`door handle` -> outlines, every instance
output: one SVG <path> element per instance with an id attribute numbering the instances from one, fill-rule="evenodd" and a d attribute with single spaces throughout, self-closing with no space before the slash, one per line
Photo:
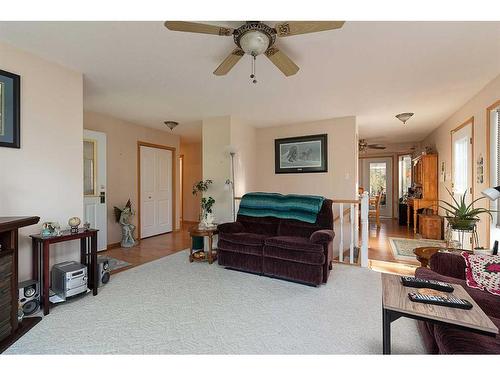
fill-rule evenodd
<path id="1" fill-rule="evenodd" d="M 101 204 L 105 203 L 105 193 L 106 192 L 102 191 L 100 193 L 100 202 Z"/>

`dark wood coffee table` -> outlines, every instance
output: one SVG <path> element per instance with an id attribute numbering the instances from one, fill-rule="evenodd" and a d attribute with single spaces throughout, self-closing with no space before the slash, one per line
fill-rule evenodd
<path id="1" fill-rule="evenodd" d="M 498 329 L 461 285 L 453 284 L 454 290 L 453 295 L 459 298 L 468 300 L 474 307 L 470 310 L 464 310 L 456 308 L 413 302 L 408 298 L 408 293 L 417 290 L 416 288 L 411 288 L 403 286 L 400 280 L 400 276 L 387 274 L 382 274 L 382 306 L 383 328 L 383 354 L 391 354 L 391 323 L 401 317 L 405 317 L 437 324 L 453 326 L 464 330 L 495 337 L 498 333 Z"/>

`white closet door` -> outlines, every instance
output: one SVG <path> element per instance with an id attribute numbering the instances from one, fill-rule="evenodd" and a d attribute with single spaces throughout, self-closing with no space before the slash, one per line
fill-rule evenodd
<path id="1" fill-rule="evenodd" d="M 173 207 L 172 188 L 172 151 L 163 149 L 141 146 L 140 148 L 141 170 L 140 182 L 141 186 L 141 237 L 143 238 L 169 232 L 171 232 L 173 227 L 172 218 Z"/>

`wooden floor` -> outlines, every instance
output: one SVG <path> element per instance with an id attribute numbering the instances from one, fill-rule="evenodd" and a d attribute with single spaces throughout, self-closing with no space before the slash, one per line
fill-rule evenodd
<path id="1" fill-rule="evenodd" d="M 381 228 L 377 229 L 375 223 L 370 223 L 369 232 L 369 267 L 374 270 L 383 272 L 410 275 L 414 274 L 414 270 L 420 264 L 416 261 L 412 262 L 396 260 L 392 254 L 388 238 L 391 237 L 397 237 L 414 238 L 412 230 L 408 230 L 405 226 L 399 226 L 397 220 L 389 219 L 381 219 Z M 187 229 L 195 223 L 183 223 L 181 230 L 141 240 L 137 246 L 130 248 L 115 248 L 98 253 L 100 254 L 110 256 L 130 263 L 132 265 L 120 269 L 114 272 L 119 272 L 175 253 L 182 250 L 189 248 L 191 242 Z"/>

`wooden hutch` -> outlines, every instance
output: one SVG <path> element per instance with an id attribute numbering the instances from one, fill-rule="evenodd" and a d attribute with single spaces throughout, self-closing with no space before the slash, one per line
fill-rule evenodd
<path id="1" fill-rule="evenodd" d="M 437 216 L 438 208 L 438 154 L 426 154 L 424 155 L 420 155 L 412 160 L 412 185 L 416 192 L 416 197 L 408 199 L 407 206 L 407 225 L 410 226 L 410 211 L 413 206 L 413 225 L 414 233 L 417 233 L 417 213 L 419 209 L 426 208 L 430 208 Z"/>
<path id="2" fill-rule="evenodd" d="M 19 228 L 35 224 L 39 222 L 39 217 L 33 216 L 31 217 L 0 217 L 0 322 L 0 353 L 2 352 L 25 333 L 41 320 L 41 317 L 29 317 L 23 319 L 22 322 L 18 322 L 18 232 Z"/>

